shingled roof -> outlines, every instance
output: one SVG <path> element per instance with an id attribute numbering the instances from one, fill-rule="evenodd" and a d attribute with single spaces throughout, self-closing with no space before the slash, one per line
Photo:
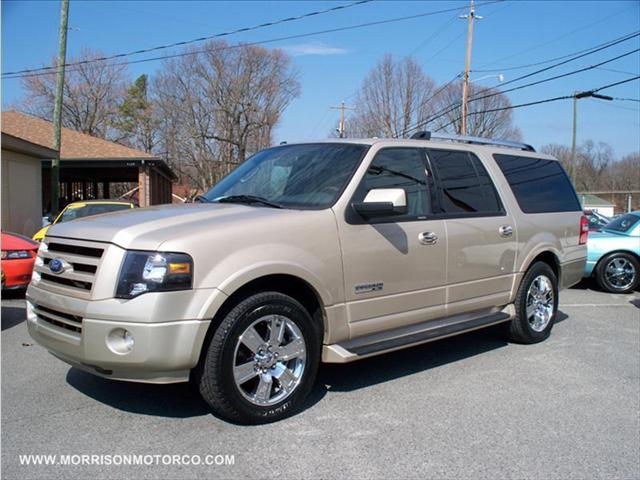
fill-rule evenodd
<path id="1" fill-rule="evenodd" d="M 62 128 L 61 150 L 60 154 L 61 160 L 83 160 L 96 159 L 109 160 L 132 159 L 150 159 L 155 158 L 146 152 L 121 145 L 66 128 Z M 53 148 L 53 123 L 27 114 L 14 111 L 6 111 L 1 114 L 1 130 L 3 134 L 9 135 L 49 149 Z"/>

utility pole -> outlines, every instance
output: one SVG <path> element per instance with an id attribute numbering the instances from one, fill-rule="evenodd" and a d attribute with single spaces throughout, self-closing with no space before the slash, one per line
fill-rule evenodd
<path id="1" fill-rule="evenodd" d="M 574 91 L 573 100 L 573 114 L 572 137 L 571 162 L 570 177 L 576 187 L 575 176 L 576 150 L 577 132 L 577 107 L 578 93 Z"/>
<path id="2" fill-rule="evenodd" d="M 339 135 L 339 138 L 345 138 L 345 110 L 354 110 L 354 108 L 348 107 L 346 106 L 343 100 L 339 106 L 330 107 L 330 108 L 340 110 L 340 118 L 339 125 L 337 131 Z"/>
<path id="3" fill-rule="evenodd" d="M 59 181 L 60 159 L 61 137 L 61 126 L 62 106 L 64 90 L 64 81 L 66 57 L 67 32 L 69 0 L 61 0 L 61 11 L 59 37 L 59 53 L 56 83 L 56 91 L 53 120 L 53 148 L 56 152 L 51 164 L 51 212 L 54 216 L 58 213 L 59 207 Z"/>
<path id="4" fill-rule="evenodd" d="M 460 135 L 467 135 L 468 98 L 470 69 L 471 67 L 471 59 L 473 36 L 473 23 L 475 19 L 481 20 L 483 17 L 475 15 L 474 0 L 470 0 L 469 14 L 460 16 L 460 18 L 468 20 L 467 43 L 466 50 L 465 69 L 463 77 L 462 105 L 461 116 Z"/>
<path id="5" fill-rule="evenodd" d="M 573 99 L 573 117 L 572 138 L 571 161 L 570 176 L 574 184 L 577 188 L 576 167 L 576 153 L 577 131 L 577 100 L 584 98 L 596 98 L 602 100 L 612 101 L 614 99 L 609 96 L 599 94 L 592 91 L 584 91 L 582 92 L 574 92 Z"/>

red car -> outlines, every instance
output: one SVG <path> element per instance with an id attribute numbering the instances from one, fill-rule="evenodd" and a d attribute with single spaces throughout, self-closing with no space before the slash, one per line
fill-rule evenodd
<path id="1" fill-rule="evenodd" d="M 11 233 L 1 233 L 1 258 L 2 280 L 2 289 L 14 289 L 25 288 L 30 281 L 34 264 L 37 254 L 39 244 L 24 236 Z"/>

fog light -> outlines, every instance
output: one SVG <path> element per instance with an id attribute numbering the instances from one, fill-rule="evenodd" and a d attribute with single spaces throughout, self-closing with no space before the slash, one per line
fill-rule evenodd
<path id="1" fill-rule="evenodd" d="M 118 328 L 113 330 L 108 334 L 107 339 L 107 345 L 112 352 L 119 354 L 126 354 L 132 351 L 134 344 L 134 339 L 131 333 L 123 328 Z"/>

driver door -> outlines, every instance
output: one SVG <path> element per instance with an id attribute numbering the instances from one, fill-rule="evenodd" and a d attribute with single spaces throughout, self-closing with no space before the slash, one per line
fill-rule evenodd
<path id="1" fill-rule="evenodd" d="M 421 322 L 440 316 L 444 310 L 446 290 L 446 234 L 444 220 L 430 219 L 432 200 L 433 184 L 424 151 L 418 148 L 389 147 L 378 150 L 351 201 L 361 203 L 371 189 L 402 188 L 406 194 L 407 211 L 403 214 L 384 217 L 362 218 L 349 206 L 344 221 L 338 222 L 342 249 L 348 321 L 352 338 L 389 329 Z"/>

